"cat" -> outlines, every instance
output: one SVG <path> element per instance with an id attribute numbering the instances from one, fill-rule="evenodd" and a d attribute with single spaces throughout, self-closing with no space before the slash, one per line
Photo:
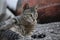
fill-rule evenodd
<path id="1" fill-rule="evenodd" d="M 15 40 L 19 40 L 19 38 L 21 38 L 20 36 L 26 37 L 25 36 L 28 36 L 31 35 L 32 32 L 33 32 L 34 28 L 36 25 L 37 24 L 37 17 L 38 17 L 37 10 L 36 7 L 29 7 L 29 4 L 25 4 L 24 7 L 22 8 L 22 12 L 21 15 L 15 17 L 15 18 L 12 18 L 15 19 L 16 22 L 15 23 L 13 27 L 6 27 L 8 29 L 2 28 L 2 29 L 4 29 L 2 32 L 2 34 L 0 34 L 2 36 L 2 39 L 1 40 L 13 40 L 13 39 Z M 16 38 L 18 37 L 18 39 L 14 39 L 15 37 L 16 36 Z M 12 22 L 13 23 L 13 20 L 8 22 Z M 15 35 L 15 36 L 11 36 L 11 35 Z M 1 28 L 0 29 L 1 29 Z M 8 34 L 8 35 L 7 34 Z M 3 36 L 2 35 L 3 35 Z M 16 35 L 17 35 L 17 36 Z M 13 37 L 13 38 L 12 37 Z M 12 38 L 12 39 L 11 39 Z"/>
<path id="2" fill-rule="evenodd" d="M 19 18 L 19 16 L 17 18 L 19 20 L 17 24 L 20 22 L 19 26 L 18 27 L 15 27 L 18 30 L 18 32 L 20 32 L 20 29 L 22 32 L 21 32 L 22 35 L 30 34 L 30 32 L 34 29 L 34 27 L 37 24 L 37 17 L 38 17 L 37 10 L 36 7 L 29 7 L 29 4 L 28 3 L 24 5 L 24 7 L 22 8 L 22 12 Z M 21 30 L 22 28 L 23 30 Z M 20 19 L 20 20 L 19 19 Z M 20 26 L 20 27 L 19 27 Z"/>

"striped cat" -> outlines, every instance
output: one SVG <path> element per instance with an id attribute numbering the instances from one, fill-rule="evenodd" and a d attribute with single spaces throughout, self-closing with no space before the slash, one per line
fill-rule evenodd
<path id="1" fill-rule="evenodd" d="M 24 7 L 22 8 L 22 14 L 18 16 L 15 17 L 16 18 L 10 19 L 11 20 L 5 21 L 5 24 L 0 25 L 0 27 L 1 27 L 0 30 L 2 32 L 0 34 L 1 37 L 0 36 L 1 40 L 20 40 L 21 37 L 21 35 L 26 36 L 26 35 L 31 35 L 31 33 L 33 31 L 34 27 L 37 24 L 37 22 L 36 20 L 38 15 L 37 15 L 37 10 L 35 9 L 35 7 L 29 7 L 29 5 L 27 4 L 24 5 Z M 9 26 L 15 23 L 16 26 L 12 27 Z M 2 27 L 2 25 L 5 25 L 5 26 Z M 15 21 L 13 19 L 15 19 Z M 7 27 L 5 27 L 7 25 Z M 17 21 L 15 22 L 15 21 Z M 11 24 L 11 23 L 13 23 Z M 5 24 L 7 24 L 5 25 Z M 1 28 L 3 28 L 1 29 Z M 8 23 L 7 23 L 8 22 Z M 13 22 L 14 22 L 14 23 Z M 10 23 L 10 24 L 9 23 Z M 3 31 L 2 30 L 3 30 Z M 15 37 L 16 36 L 16 37 Z"/>

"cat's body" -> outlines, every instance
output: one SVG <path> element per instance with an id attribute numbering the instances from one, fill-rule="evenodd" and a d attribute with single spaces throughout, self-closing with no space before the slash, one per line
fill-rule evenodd
<path id="1" fill-rule="evenodd" d="M 32 8 L 30 8 L 25 10 L 24 10 L 21 15 L 20 18 L 18 16 L 17 18 L 21 20 L 17 21 L 20 22 L 19 26 L 15 27 L 12 28 L 12 30 L 17 32 L 20 33 L 25 36 L 25 35 L 29 34 L 27 35 L 31 34 L 29 33 L 33 31 L 34 27 L 37 23 L 37 19 L 36 21 L 38 15 L 36 10 Z M 14 29 L 16 30 L 13 30 Z"/>
<path id="2" fill-rule="evenodd" d="M 21 33 L 23 36 L 26 36 L 26 35 L 31 35 L 32 30 L 33 31 L 34 27 L 37 23 L 36 19 L 37 19 L 37 17 L 38 15 L 37 15 L 37 11 L 34 8 L 27 8 L 27 9 L 25 9 L 23 8 L 22 14 L 20 16 L 15 17 L 16 21 L 18 22 L 16 23 L 17 25 L 12 27 L 10 29 L 8 29 L 8 31 L 7 30 L 3 31 L 3 34 L 0 35 L 3 35 L 2 37 L 3 37 L 1 40 L 7 40 L 12 37 L 12 36 L 9 37 L 9 35 L 14 35 L 15 34 L 15 35 L 18 34 L 18 36 L 16 36 L 17 37 L 21 36 Z M 13 38 L 12 39 L 15 37 L 15 36 L 13 36 Z M 6 27 L 7 28 L 9 25 Z M 6 33 L 5 31 L 7 31 Z M 19 38 L 17 40 L 19 40 Z M 16 40 L 15 38 L 14 40 Z M 14 33 L 14 32 L 16 32 Z M 17 33 L 15 34 L 15 33 Z M 7 34 L 9 34 L 7 35 Z M 10 22 L 11 22 L 11 21 Z M 11 24 L 11 23 L 10 23 Z M 8 37 L 8 38 L 7 37 Z"/>

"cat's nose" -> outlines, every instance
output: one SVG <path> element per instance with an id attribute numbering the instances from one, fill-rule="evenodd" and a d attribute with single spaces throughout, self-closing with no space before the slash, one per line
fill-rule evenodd
<path id="1" fill-rule="evenodd" d="M 35 21 L 35 19 L 32 20 Z"/>

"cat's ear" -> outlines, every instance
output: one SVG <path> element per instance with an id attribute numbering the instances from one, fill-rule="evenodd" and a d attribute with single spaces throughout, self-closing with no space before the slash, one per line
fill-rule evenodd
<path id="1" fill-rule="evenodd" d="M 29 4 L 27 3 L 25 3 L 23 7 L 23 10 L 29 9 Z"/>
<path id="2" fill-rule="evenodd" d="M 36 20 L 38 16 L 37 9 L 38 11 L 38 5 L 36 5 L 35 7 L 34 5 L 35 15 Z"/>
<path id="3" fill-rule="evenodd" d="M 35 7 L 34 5 L 34 10 L 37 11 L 38 9 L 38 5 L 36 5 Z"/>

